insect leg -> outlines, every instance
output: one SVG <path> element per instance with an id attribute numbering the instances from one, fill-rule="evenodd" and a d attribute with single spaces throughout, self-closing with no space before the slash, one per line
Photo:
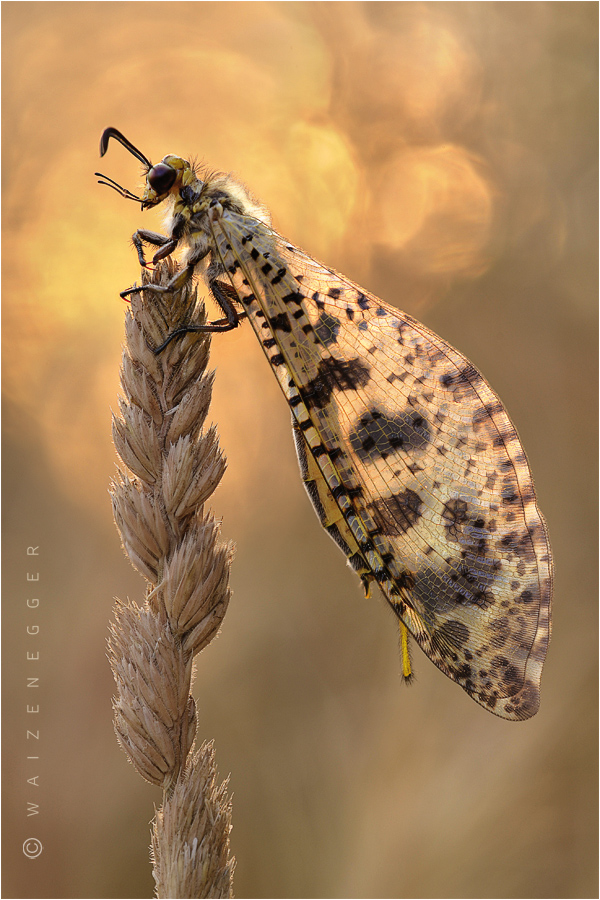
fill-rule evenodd
<path id="1" fill-rule="evenodd" d="M 225 282 L 220 282 L 215 277 L 209 280 L 209 288 L 213 297 L 225 314 L 226 319 L 210 324 L 223 324 L 228 323 L 231 329 L 237 327 L 240 319 L 247 316 L 246 311 L 238 312 L 231 301 L 239 302 L 237 294 L 233 287 Z"/>
<path id="2" fill-rule="evenodd" d="M 161 247 L 163 253 L 165 247 L 173 243 L 173 247 L 164 255 L 169 255 L 176 246 L 177 242 L 161 234 L 143 229 L 139 229 L 132 235 L 132 241 L 136 249 L 140 263 L 145 269 L 147 265 L 144 257 L 143 244 L 146 243 Z"/>
<path id="3" fill-rule="evenodd" d="M 165 285 L 160 285 L 147 283 L 139 287 L 135 285 L 119 293 L 124 300 L 130 295 L 144 291 L 150 291 L 159 294 L 168 293 L 182 288 L 191 277 L 193 273 L 194 265 L 188 265 L 173 276 L 173 278 Z"/>
<path id="4" fill-rule="evenodd" d="M 209 281 L 209 288 L 213 297 L 225 314 L 225 318 L 201 325 L 183 326 L 173 331 L 161 345 L 154 350 L 157 355 L 174 339 L 188 333 L 198 332 L 207 333 L 223 332 L 231 330 L 237 327 L 241 319 L 248 315 L 245 311 L 238 312 L 232 303 L 232 299 L 237 299 L 237 295 L 234 289 L 224 282 L 220 282 L 215 277 Z M 198 263 L 192 264 L 192 268 Z"/>
<path id="5" fill-rule="evenodd" d="M 176 239 L 171 239 L 154 254 L 152 262 L 155 264 L 170 255 L 177 248 L 178 242 Z"/>
<path id="6" fill-rule="evenodd" d="M 140 288 L 135 285 L 119 293 L 124 300 L 131 294 L 137 293 L 141 290 L 153 292 L 159 294 L 168 293 L 182 288 L 191 278 L 197 264 L 208 254 L 209 250 L 200 248 L 188 258 L 186 266 L 176 273 L 166 285 L 147 283 Z M 139 230 L 133 237 L 134 245 L 141 247 L 144 235 L 153 237 L 148 243 L 162 244 L 163 248 L 158 253 L 166 256 L 178 245 L 178 237 L 168 238 L 153 232 L 147 232 Z M 138 254 L 141 264 L 146 267 L 143 257 L 143 250 L 139 249 Z M 142 235 L 136 244 L 137 235 Z M 172 250 L 170 244 L 174 244 Z M 168 252 L 164 252 L 168 248 Z"/>

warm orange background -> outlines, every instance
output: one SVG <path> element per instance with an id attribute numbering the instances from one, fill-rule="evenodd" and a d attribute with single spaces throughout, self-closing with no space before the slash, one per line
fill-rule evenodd
<path id="1" fill-rule="evenodd" d="M 214 339 L 212 357 L 217 373 L 212 419 L 217 421 L 230 468 L 212 503 L 238 548 L 233 573 L 234 597 L 221 635 L 198 660 L 199 737 L 215 739 L 218 764 L 234 790 L 233 850 L 239 861 L 234 888 L 238 897 L 588 897 L 596 894 L 596 496 L 596 81 L 597 3 L 30 3 L 3 3 L 4 771 L 4 897 L 141 897 L 153 891 L 147 852 L 150 819 L 161 794 L 141 781 L 116 745 L 111 726 L 111 675 L 104 654 L 113 595 L 142 599 L 144 586 L 121 553 L 106 490 L 116 462 L 110 435 L 110 408 L 116 408 L 124 305 L 117 295 L 140 275 L 129 237 L 137 226 L 160 229 L 160 217 L 95 184 L 97 168 L 134 190 L 141 184 L 138 163 L 114 142 L 101 162 L 97 142 L 106 125 L 118 127 L 155 162 L 168 152 L 197 155 L 212 167 L 235 172 L 271 208 L 277 229 L 311 253 L 427 323 L 472 359 L 503 398 L 528 452 L 557 560 L 554 632 L 543 682 L 541 712 L 530 723 L 510 724 L 484 712 L 415 650 L 416 686 L 400 685 L 396 627 L 382 601 L 366 601 L 340 553 L 319 527 L 298 477 L 286 406 L 249 327 Z M 27 613 L 27 545 L 40 545 L 40 611 Z M 27 716 L 26 675 L 41 677 L 39 717 Z M 46 849 L 36 862 L 23 858 L 22 841 L 37 835 Z M 26 818 L 27 800 L 40 804 L 40 816 Z M 26 728 L 40 728 L 40 741 L 26 742 Z M 28 623 L 41 625 L 39 637 L 25 635 Z"/>

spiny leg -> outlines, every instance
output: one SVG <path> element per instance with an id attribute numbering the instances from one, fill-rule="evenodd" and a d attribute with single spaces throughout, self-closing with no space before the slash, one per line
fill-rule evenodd
<path id="1" fill-rule="evenodd" d="M 139 288 L 136 285 L 119 293 L 124 300 L 130 295 L 141 290 L 152 291 L 160 295 L 182 289 L 191 278 L 195 268 L 208 253 L 209 249 L 199 249 L 188 258 L 186 266 L 174 274 L 166 285 L 160 285 L 148 283 Z M 149 242 L 160 243 L 162 247 L 155 256 L 153 260 L 155 262 L 170 254 L 176 247 L 179 239 L 176 235 L 172 240 L 153 232 L 145 232 L 141 230 L 132 236 L 135 245 L 137 235 L 149 235 L 154 239 Z M 147 267 L 144 260 L 142 248 L 138 253 L 142 266 Z M 142 239 L 138 241 L 141 248 Z"/>
<path id="2" fill-rule="evenodd" d="M 146 269 L 148 266 L 145 260 L 143 244 L 145 243 L 162 248 L 154 255 L 153 262 L 155 263 L 160 259 L 170 255 L 177 246 L 177 241 L 159 233 L 143 229 L 138 229 L 132 236 L 132 241 L 136 250 L 140 264 Z"/>
<path id="3" fill-rule="evenodd" d="M 144 284 L 139 287 L 135 285 L 130 288 L 120 292 L 120 296 L 124 299 L 133 294 L 142 291 L 150 291 L 157 294 L 163 294 L 176 291 L 184 287 L 193 274 L 194 265 L 189 265 L 176 273 L 169 281 L 166 285 L 160 285 L 149 283 Z"/>
<path id="4" fill-rule="evenodd" d="M 213 297 L 225 314 L 225 318 L 200 325 L 183 326 L 174 330 L 154 352 L 158 354 L 164 350 L 172 340 L 188 333 L 199 332 L 206 333 L 223 332 L 231 330 L 237 327 L 240 320 L 247 316 L 246 311 L 239 311 L 233 306 L 232 299 L 238 299 L 234 289 L 225 283 L 212 279 L 209 283 L 209 289 Z M 145 285 L 143 289 L 155 288 L 155 285 Z M 171 281 L 163 290 L 170 290 Z"/>

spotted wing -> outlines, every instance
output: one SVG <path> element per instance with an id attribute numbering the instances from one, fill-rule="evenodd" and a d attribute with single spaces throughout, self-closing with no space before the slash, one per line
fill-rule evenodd
<path id="1" fill-rule="evenodd" d="M 537 712 L 541 672 L 549 639 L 552 566 L 546 525 L 537 505 L 529 467 L 517 434 L 498 397 L 465 357 L 413 318 L 381 301 L 287 243 L 265 225 L 227 212 L 211 226 L 218 252 L 291 407 L 304 480 L 314 484 L 313 499 L 321 520 L 365 581 L 375 577 L 386 598 L 431 660 L 479 703 L 504 718 L 525 719 Z"/>

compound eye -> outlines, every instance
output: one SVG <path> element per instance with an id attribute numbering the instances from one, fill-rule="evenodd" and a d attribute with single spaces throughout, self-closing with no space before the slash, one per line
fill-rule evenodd
<path id="1" fill-rule="evenodd" d="M 175 181 L 177 176 L 176 170 L 166 164 L 160 163 L 152 168 L 149 173 L 147 179 L 150 186 L 158 196 L 167 193 Z"/>

